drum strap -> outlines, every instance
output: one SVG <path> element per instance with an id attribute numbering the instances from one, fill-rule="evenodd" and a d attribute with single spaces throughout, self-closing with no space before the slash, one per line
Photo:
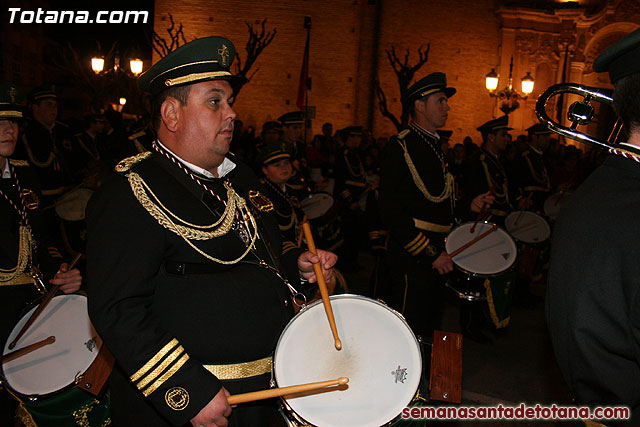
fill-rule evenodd
<path id="1" fill-rule="evenodd" d="M 259 360 L 248 362 L 232 364 L 212 365 L 203 365 L 209 372 L 215 375 L 218 379 L 223 380 L 241 379 L 253 377 L 269 373 L 272 371 L 272 357 L 270 356 Z"/>

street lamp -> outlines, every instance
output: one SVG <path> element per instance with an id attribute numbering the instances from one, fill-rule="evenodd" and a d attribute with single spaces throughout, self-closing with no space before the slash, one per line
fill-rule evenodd
<path id="1" fill-rule="evenodd" d="M 104 58 L 98 57 L 94 57 L 92 58 L 91 59 L 91 66 L 93 71 L 97 74 L 99 74 L 104 68 Z"/>
<path id="2" fill-rule="evenodd" d="M 143 68 L 143 61 L 137 58 L 130 60 L 130 68 L 132 73 L 137 76 L 138 75 L 142 72 Z"/>
<path id="3" fill-rule="evenodd" d="M 519 100 L 526 100 L 528 95 L 533 91 L 534 83 L 534 79 L 529 72 L 521 79 L 523 96 L 515 90 L 512 83 L 513 61 L 513 55 L 511 58 L 508 82 L 507 86 L 503 89 L 497 92 L 495 91 L 498 85 L 498 76 L 493 68 L 486 76 L 485 81 L 485 85 L 491 97 L 497 97 L 500 102 L 500 110 L 508 115 L 510 113 L 519 108 Z"/>

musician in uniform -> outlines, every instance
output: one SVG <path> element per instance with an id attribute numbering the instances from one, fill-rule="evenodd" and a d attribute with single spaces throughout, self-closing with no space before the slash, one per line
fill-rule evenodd
<path id="1" fill-rule="evenodd" d="M 304 113 L 301 111 L 292 111 L 284 114 L 278 118 L 282 128 L 281 143 L 292 156 L 293 171 L 293 175 L 287 184 L 291 192 L 301 201 L 311 193 L 309 173 L 306 163 L 305 150 L 305 144 L 303 140 L 304 124 Z"/>
<path id="2" fill-rule="evenodd" d="M 335 179 L 334 195 L 342 204 L 341 214 L 344 243 L 341 254 L 341 269 L 354 271 L 360 268 L 357 263 L 357 257 L 362 243 L 365 239 L 366 230 L 360 203 L 365 201 L 364 197 L 368 189 L 365 170 L 359 151 L 362 138 L 362 126 L 350 126 L 339 131 L 345 143 L 344 147 L 336 157 L 334 169 Z"/>
<path id="3" fill-rule="evenodd" d="M 518 166 L 515 170 L 518 174 L 514 177 L 521 192 L 522 197 L 531 199 L 530 209 L 542 214 L 544 202 L 549 195 L 551 187 L 550 180 L 545 163 L 544 154 L 549 145 L 551 132 L 548 127 L 539 123 L 533 125 L 525 130 L 528 132 L 527 147 L 520 155 Z"/>
<path id="4" fill-rule="evenodd" d="M 2 175 L 0 182 L 0 227 L 3 231 L 0 235 L 0 298 L 1 302 L 0 319 L 0 341 L 4 347 L 8 337 L 28 303 L 32 302 L 46 290 L 42 286 L 31 273 L 40 269 L 45 278 L 54 277 L 48 282 L 59 286 L 64 293 L 76 292 L 80 287 L 82 278 L 78 269 L 68 270 L 68 265 L 62 262 L 57 250 L 48 251 L 46 247 L 53 247 L 52 241 L 44 224 L 40 210 L 41 204 L 41 194 L 37 176 L 26 161 L 11 159 L 18 141 L 19 122 L 24 118 L 20 104 L 23 98 L 22 91 L 14 84 L 4 83 L 0 85 L 0 171 Z M 0 398 L 0 425 L 14 425 L 13 417 L 16 405 L 6 391 L 2 391 Z"/>
<path id="5" fill-rule="evenodd" d="M 490 191 L 495 199 L 491 206 L 486 206 L 479 215 L 470 215 L 466 220 L 473 221 L 477 219 L 486 220 L 504 227 L 504 221 L 506 217 L 513 209 L 510 202 L 510 191 L 512 191 L 501 157 L 510 142 L 509 133 L 512 129 L 508 125 L 508 115 L 487 121 L 476 129 L 481 133 L 483 145 L 464 163 L 461 182 L 461 199 L 469 201 L 479 195 Z M 464 278 L 465 286 L 471 286 L 487 295 L 487 304 L 480 302 L 461 301 L 460 320 L 463 335 L 478 342 L 484 343 L 491 340 L 481 331 L 487 326 L 485 318 L 489 317 L 494 327 L 499 329 L 507 326 L 510 320 L 511 290 L 511 284 L 513 277 L 510 271 L 504 274 L 488 279 L 476 279 L 468 280 Z M 488 309 L 488 317 L 483 313 Z"/>
<path id="6" fill-rule="evenodd" d="M 314 283 L 313 262 L 319 262 L 330 280 L 336 256 L 319 250 L 319 257 L 298 249 L 284 253 L 272 203 L 261 193 L 262 187 L 249 167 L 228 154 L 235 119 L 233 86 L 238 79 L 228 71 L 236 52 L 232 43 L 223 37 L 206 37 L 187 43 L 160 60 L 138 79 L 141 90 L 152 95 L 153 119 L 158 137 L 151 151 L 124 160 L 116 167 L 117 175 L 99 189 L 88 205 L 88 257 L 89 313 L 98 332 L 117 360 L 111 378 L 112 418 L 115 425 L 175 425 L 266 426 L 277 413 L 273 401 L 260 401 L 231 408 L 227 402 L 229 392 L 234 394 L 268 388 L 275 344 L 292 314 L 291 294 L 302 278 Z"/>
<path id="7" fill-rule="evenodd" d="M 444 287 L 440 276 L 453 270 L 452 260 L 444 251 L 444 239 L 452 228 L 454 217 L 453 177 L 448 171 L 445 157 L 441 150 L 436 131 L 445 125 L 449 109 L 448 99 L 456 93 L 456 88 L 447 87 L 445 73 L 430 74 L 409 87 L 402 97 L 402 101 L 409 106 L 412 119 L 407 130 L 402 131 L 387 144 L 381 156 L 381 175 L 379 201 L 380 217 L 391 232 L 388 253 L 393 277 L 391 306 L 403 312 L 414 332 L 430 340 L 433 332 L 440 324 L 444 301 Z M 471 206 L 477 213 L 484 204 L 492 202 L 492 196 L 484 194 L 474 199 Z"/>
<path id="8" fill-rule="evenodd" d="M 300 206 L 300 201 L 294 196 L 287 194 L 287 188 L 286 184 L 293 174 L 293 168 L 291 162 L 291 156 L 289 152 L 283 149 L 282 145 L 276 141 L 265 147 L 262 154 L 262 171 L 264 175 L 260 180 L 264 187 L 264 193 L 273 203 L 274 210 L 278 220 L 278 225 L 283 237 L 283 251 L 285 252 L 297 247 L 297 243 L 300 236 L 300 221 L 304 218 L 304 213 Z"/>
<path id="9" fill-rule="evenodd" d="M 640 30 L 636 30 L 607 48 L 594 62 L 593 69 L 597 72 L 608 72 L 614 86 L 613 105 L 628 134 L 626 142 L 614 145 L 606 159 L 564 203 L 555 225 L 546 302 L 547 318 L 552 344 L 561 371 L 578 404 L 593 406 L 625 405 L 631 409 L 631 419 L 620 423 L 637 426 L 640 415 L 640 300 L 640 262 L 640 230 L 638 224 L 640 206 Z"/>

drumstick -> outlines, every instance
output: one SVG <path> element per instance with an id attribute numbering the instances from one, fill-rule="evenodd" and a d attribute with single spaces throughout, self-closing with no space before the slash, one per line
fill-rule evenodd
<path id="1" fill-rule="evenodd" d="M 30 353 L 40 348 L 55 342 L 55 336 L 50 336 L 45 339 L 12 352 L 8 353 L 2 357 L 2 363 L 6 363 L 16 359 L 20 357 Z"/>
<path id="2" fill-rule="evenodd" d="M 476 225 L 477 225 L 481 218 L 485 216 L 488 210 L 489 206 L 489 205 L 485 203 L 478 214 L 476 219 L 470 230 L 470 233 L 473 233 L 475 230 Z M 491 187 L 489 191 L 489 195 L 493 195 L 496 187 L 496 183 L 494 182 Z"/>
<path id="3" fill-rule="evenodd" d="M 494 231 L 497 230 L 498 226 L 497 224 L 493 224 L 493 226 L 488 230 L 473 239 L 460 247 L 448 255 L 452 258 L 454 257 L 469 247 L 485 237 Z"/>
<path id="4" fill-rule="evenodd" d="M 303 234 L 301 231 L 298 237 L 297 243 L 297 247 L 300 248 L 302 245 Z M 302 224 L 306 223 L 307 222 L 307 218 L 306 213 L 303 217 Z"/>
<path id="5" fill-rule="evenodd" d="M 44 297 L 36 309 L 29 318 L 14 340 L 9 344 L 9 349 L 13 349 L 16 345 L 19 340 L 31 326 L 46 307 L 55 295 L 59 289 L 60 285 L 53 285 Z M 77 263 L 83 254 L 78 253 L 69 266 L 67 272 L 74 268 Z"/>
<path id="6" fill-rule="evenodd" d="M 514 225 L 518 225 L 517 224 L 523 213 L 525 209 L 521 209 L 514 223 Z M 533 194 L 534 193 L 530 192 L 526 200 L 531 200 Z"/>
<path id="7" fill-rule="evenodd" d="M 340 377 L 340 378 L 333 380 L 303 384 L 253 392 L 245 393 L 229 396 L 227 398 L 228 403 L 232 405 L 277 397 L 297 393 L 310 391 L 337 385 L 343 385 L 348 383 L 349 378 L 345 377 Z"/>
<path id="8" fill-rule="evenodd" d="M 332 309 L 326 284 L 322 272 L 322 268 L 319 262 L 313 264 L 314 271 L 316 276 L 318 285 L 321 295 L 326 314 L 328 319 L 334 339 L 334 345 L 337 350 L 341 350 L 342 346 L 341 342 L 339 338 Z M 309 223 L 305 222 L 303 225 L 303 229 L 309 250 L 312 254 L 317 255 L 317 251 L 310 228 Z"/>

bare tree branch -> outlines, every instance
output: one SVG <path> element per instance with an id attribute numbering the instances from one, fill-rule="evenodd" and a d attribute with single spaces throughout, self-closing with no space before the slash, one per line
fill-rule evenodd
<path id="1" fill-rule="evenodd" d="M 415 73 L 428 61 L 428 55 L 430 48 L 430 42 L 425 49 L 422 45 L 418 49 L 418 60 L 416 64 L 410 66 L 410 50 L 407 48 L 402 60 L 397 54 L 393 44 L 390 49 L 386 51 L 387 57 L 397 79 L 400 94 L 405 93 L 414 77 Z M 378 99 L 380 111 L 383 116 L 388 118 L 396 127 L 400 131 L 408 124 L 409 114 L 408 106 L 403 105 L 400 120 L 391 112 L 388 109 L 386 97 L 378 81 L 376 81 L 376 94 Z"/>
<path id="2" fill-rule="evenodd" d="M 152 29 L 151 38 L 153 50 L 162 58 L 182 45 L 188 43 L 184 35 L 183 26 L 182 22 L 179 24 L 177 29 L 172 15 L 169 13 L 170 26 L 166 30 L 169 39 L 166 39 Z"/>
<path id="3" fill-rule="evenodd" d="M 249 38 L 245 46 L 245 49 L 247 53 L 246 60 L 243 62 L 238 52 L 236 52 L 236 76 L 241 78 L 240 84 L 235 89 L 235 94 L 239 93 L 242 86 L 251 80 L 258 70 L 254 70 L 249 77 L 249 72 L 253 66 L 258 57 L 262 52 L 273 40 L 278 30 L 274 28 L 271 32 L 266 30 L 266 24 L 267 20 L 266 18 L 260 22 L 261 27 L 259 32 L 255 29 L 253 25 L 245 22 L 249 32 Z"/>

